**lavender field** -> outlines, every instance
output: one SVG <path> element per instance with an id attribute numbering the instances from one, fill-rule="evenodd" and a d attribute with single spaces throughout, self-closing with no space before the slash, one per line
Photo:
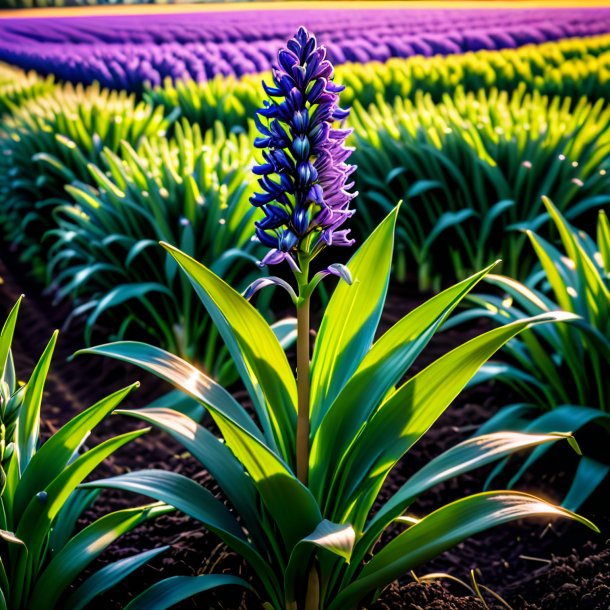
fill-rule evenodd
<path id="1" fill-rule="evenodd" d="M 411 10 L 326 10 L 321 13 L 314 11 L 243 11 L 225 14 L 203 13 L 155 16 L 59 18 L 52 21 L 32 19 L 0 21 L 0 60 L 43 74 L 54 74 L 64 81 L 89 84 L 97 81 L 104 86 L 118 89 L 139 90 L 143 81 L 157 86 L 167 78 L 203 81 L 218 75 L 241 75 L 266 71 L 270 68 L 279 49 L 292 31 L 302 23 L 315 32 L 328 49 L 328 56 L 334 63 L 380 61 L 395 57 L 446 55 L 482 50 L 495 50 L 610 32 L 610 9 L 589 9 L 472 10 L 430 12 Z"/>
<path id="2" fill-rule="evenodd" d="M 608 610 L 610 606 L 610 215 L 610 7 L 601 2 L 397 2 L 291 2 L 165 6 L 99 6 L 0 11 L 0 610 Z M 9 0 L 10 5 L 62 4 L 65 0 Z"/>

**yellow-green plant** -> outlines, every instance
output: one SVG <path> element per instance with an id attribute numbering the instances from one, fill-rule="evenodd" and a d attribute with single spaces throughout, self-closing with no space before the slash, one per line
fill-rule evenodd
<path id="1" fill-rule="evenodd" d="M 0 140 L 3 150 L 0 160 L 0 230 L 7 241 L 19 248 L 22 259 L 32 266 L 34 271 L 39 277 L 43 276 L 45 249 L 43 239 L 45 232 L 53 227 L 52 214 L 54 207 L 65 198 L 65 186 L 76 180 L 89 179 L 88 162 L 99 162 L 102 151 L 105 147 L 116 152 L 123 140 L 135 146 L 144 138 L 164 134 L 171 120 L 164 116 L 161 108 L 154 108 L 143 102 L 137 102 L 135 96 L 124 93 L 102 90 L 96 85 L 89 87 L 66 85 L 55 88 L 50 94 L 29 100 L 3 122 L 0 128 Z"/>
<path id="2" fill-rule="evenodd" d="M 572 227 L 549 200 L 545 199 L 544 204 L 561 239 L 562 251 L 535 233 L 528 231 L 528 237 L 542 269 L 522 284 L 504 276 L 488 276 L 487 281 L 500 290 L 499 294 L 476 295 L 471 298 L 478 306 L 461 314 L 451 324 L 457 324 L 471 318 L 488 317 L 498 324 L 513 323 L 529 316 L 562 310 L 575 315 L 569 325 L 538 327 L 509 342 L 502 352 L 508 360 L 489 362 L 483 366 L 472 383 L 491 381 L 508 385 L 524 402 L 504 407 L 481 428 L 481 434 L 499 430 L 515 430 L 529 432 L 566 429 L 574 431 L 593 423 L 607 431 L 610 424 L 610 394 L 607 389 L 610 376 L 610 224 L 604 211 L 600 211 L 597 229 L 597 244 L 585 233 Z M 575 511 L 597 487 L 610 470 L 610 464 L 600 460 L 592 449 L 585 446 L 585 457 L 581 458 L 572 486 L 563 503 Z M 511 481 L 512 486 L 521 476 L 546 451 L 541 448 L 532 454 Z"/>
<path id="3" fill-rule="evenodd" d="M 76 532 L 78 519 L 94 502 L 98 493 L 77 488 L 102 461 L 127 443 L 142 435 L 146 430 L 132 431 L 106 440 L 86 451 L 83 446 L 91 431 L 115 409 L 135 385 L 130 386 L 111 395 L 71 419 L 41 445 L 40 441 L 41 409 L 45 383 L 57 337 L 55 332 L 26 384 L 18 382 L 11 349 L 21 298 L 10 312 L 0 332 L 0 606 L 5 610 L 29 610 L 36 608 L 81 610 L 99 594 L 107 590 L 168 547 L 163 547 L 124 558 L 97 571 L 71 592 L 71 586 L 81 572 L 115 540 L 147 520 L 171 511 L 171 507 L 160 503 L 126 509 L 106 514 Z"/>
<path id="4" fill-rule="evenodd" d="M 474 94 L 460 89 L 437 105 L 428 94 L 419 94 L 414 101 L 397 99 L 392 106 L 381 101 L 365 110 L 357 103 L 350 121 L 353 128 L 354 160 L 358 164 L 357 187 L 362 194 L 358 201 L 358 216 L 364 233 L 400 199 L 406 200 L 399 219 L 398 244 L 402 252 L 401 267 L 414 265 L 421 289 L 437 288 L 501 258 L 505 275 L 524 279 L 533 265 L 533 256 L 524 248 L 527 238 L 519 229 L 544 230 L 545 211 L 540 195 L 552 196 L 558 207 L 570 220 L 586 218 L 588 211 L 610 202 L 610 128 L 610 108 L 601 100 L 592 104 L 583 99 L 573 108 L 569 100 L 528 93 L 522 87 L 512 94 L 491 90 Z"/>
<path id="5" fill-rule="evenodd" d="M 343 97 L 345 103 L 350 105 L 358 101 L 364 108 L 381 98 L 392 104 L 396 98 L 413 100 L 421 92 L 427 92 L 435 102 L 440 102 L 446 94 L 452 95 L 459 87 L 474 92 L 491 88 L 511 92 L 523 86 L 530 93 L 535 91 L 543 95 L 569 97 L 574 104 L 584 95 L 592 102 L 600 98 L 607 99 L 610 86 L 610 35 L 569 39 L 496 51 L 481 51 L 445 56 L 394 58 L 386 62 L 348 63 L 336 67 L 336 74 L 346 87 Z M 172 82 L 168 80 L 161 86 L 144 92 L 144 97 L 154 105 L 161 104 L 171 113 L 177 106 L 188 120 L 207 128 L 220 120 L 229 129 L 245 129 L 255 109 L 259 107 L 263 98 L 259 82 L 269 74 L 247 75 L 240 78 L 219 76 L 201 83 L 190 80 Z"/>
<path id="6" fill-rule="evenodd" d="M 28 100 L 44 95 L 50 94 L 56 86 L 54 82 L 53 76 L 42 78 L 34 72 L 25 72 L 7 64 L 0 63 L 0 115 L 9 114 L 15 111 Z"/>
<path id="7" fill-rule="evenodd" d="M 89 344 L 95 324 L 100 320 L 116 330 L 116 337 L 133 336 L 133 326 L 155 338 L 157 344 L 201 366 L 207 372 L 227 385 L 234 374 L 227 351 L 189 282 L 179 274 L 177 264 L 157 243 L 164 241 L 181 248 L 191 256 L 206 263 L 230 284 L 242 290 L 263 274 L 256 263 L 263 255 L 262 247 L 252 240 L 252 223 L 263 215 L 249 204 L 249 197 L 254 193 L 249 178 L 253 162 L 252 148 L 244 135 L 226 134 L 221 124 L 205 133 L 185 122 L 176 126 L 175 139 L 160 138 L 142 141 L 138 152 L 125 142 L 117 154 L 106 148 L 101 155 L 101 165 L 88 165 L 93 185 L 76 183 L 66 187 L 74 202 L 56 207 L 54 220 L 58 227 L 49 232 L 48 280 L 58 300 L 69 297 L 75 305 L 73 315 L 86 317 L 85 338 Z M 271 318 L 267 298 L 260 308 Z M 291 322 L 284 322 L 278 329 L 290 330 Z"/>

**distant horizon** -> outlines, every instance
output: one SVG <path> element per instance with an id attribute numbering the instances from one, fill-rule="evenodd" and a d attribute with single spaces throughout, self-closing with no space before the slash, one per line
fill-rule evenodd
<path id="1" fill-rule="evenodd" d="M 157 14 L 172 13 L 241 11 L 246 4 L 249 10 L 276 10 L 280 8 L 294 10 L 331 10 L 340 4 L 347 8 L 362 9 L 421 9 L 440 10 L 449 8 L 456 9 L 492 9 L 503 8 L 508 9 L 539 8 L 583 8 L 608 7 L 607 0 L 586 0 L 579 2 L 572 0 L 390 0 L 226 0 L 209 0 L 191 1 L 178 0 L 170 4 L 128 4 L 26 8 L 0 8 L 0 19 L 87 16 Z"/>

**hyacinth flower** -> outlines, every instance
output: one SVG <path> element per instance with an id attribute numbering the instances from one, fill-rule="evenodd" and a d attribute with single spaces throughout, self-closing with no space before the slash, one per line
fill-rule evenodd
<path id="1" fill-rule="evenodd" d="M 595 529 L 594 525 L 582 517 L 521 492 L 491 491 L 463 497 L 417 519 L 406 514 L 418 497 L 436 485 L 475 468 L 502 460 L 517 451 L 566 440 L 578 449 L 569 433 L 535 434 L 503 432 L 467 439 L 429 461 L 385 502 L 378 496 L 388 476 L 493 354 L 522 331 L 539 324 L 570 319 L 572 314 L 549 312 L 496 328 L 471 339 L 401 382 L 436 331 L 493 265 L 432 297 L 376 338 L 391 270 L 398 205 L 355 251 L 346 266 L 333 265 L 309 278 L 309 264 L 325 246 L 350 243 L 345 227 L 351 198 L 344 132 L 333 127 L 346 113 L 337 107 L 338 87 L 332 83 L 332 68 L 313 38 L 303 28 L 280 54 L 273 86 L 266 89 L 271 99 L 258 116 L 265 162 L 258 170 L 262 192 L 253 199 L 267 217 L 256 227 L 258 238 L 270 248 L 263 264 L 288 264 L 294 270 L 298 292 L 280 278 L 264 278 L 246 292 L 251 293 L 269 283 L 280 283 L 292 293 L 298 312 L 296 377 L 278 336 L 254 306 L 210 269 L 169 244 L 163 244 L 194 287 L 232 355 L 257 417 L 253 417 L 226 389 L 187 362 L 159 348 L 135 342 L 121 342 L 85 350 L 135 364 L 171 383 L 203 406 L 218 428 L 213 432 L 175 409 L 160 407 L 120 411 L 160 428 L 182 444 L 215 479 L 227 502 L 181 474 L 163 470 L 136 471 L 84 485 L 86 489 L 103 487 L 139 493 L 176 507 L 213 532 L 252 566 L 252 582 L 221 573 L 168 578 L 132 600 L 125 610 L 150 610 L 162 595 L 173 603 L 218 586 L 239 585 L 257 595 L 265 608 L 275 610 L 354 610 L 374 600 L 385 586 L 469 536 L 511 520 L 537 515 L 569 517 Z M 343 277 L 326 303 L 309 363 L 309 299 L 318 282 L 331 272 Z M 384 533 L 397 527 L 400 531 L 385 545 Z"/>
<path id="2" fill-rule="evenodd" d="M 298 287 L 298 294 L 284 281 L 277 277 L 265 278 L 254 283 L 247 292 L 248 296 L 266 285 L 277 284 L 287 289 L 297 306 L 298 333 L 297 346 L 298 417 L 297 432 L 297 475 L 302 482 L 307 483 L 309 422 L 309 311 L 311 294 L 321 279 L 329 274 L 336 275 L 351 283 L 349 272 L 345 266 L 335 263 L 309 280 L 309 262 L 327 246 L 352 246 L 354 242 L 344 224 L 354 213 L 349 204 L 356 195 L 350 177 L 355 167 L 346 163 L 352 151 L 344 142 L 352 130 L 335 127 L 336 122 L 344 120 L 350 112 L 338 106 L 342 85 L 333 82 L 334 67 L 326 58 L 326 47 L 317 45 L 316 38 L 302 26 L 294 38 L 278 54 L 278 63 L 272 73 L 274 85 L 262 84 L 269 98 L 257 113 L 255 119 L 260 135 L 253 144 L 263 150 L 264 163 L 254 168 L 261 191 L 252 196 L 251 203 L 263 210 L 265 217 L 256 223 L 256 238 L 270 249 L 260 264 L 274 265 L 286 262 L 294 272 Z"/>

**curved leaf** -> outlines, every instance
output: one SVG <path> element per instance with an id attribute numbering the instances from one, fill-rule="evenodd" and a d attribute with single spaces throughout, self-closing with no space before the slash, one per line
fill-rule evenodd
<path id="1" fill-rule="evenodd" d="M 198 576 L 174 576 L 161 581 L 151 586 L 143 593 L 139 595 L 126 606 L 124 610 L 165 610 L 197 594 L 222 586 L 239 586 L 252 591 L 251 586 L 241 578 L 225 575 L 211 575 L 205 574 Z"/>
<path id="2" fill-rule="evenodd" d="M 143 552 L 114 562 L 97 571 L 82 584 L 76 590 L 63 604 L 63 610 L 85 610 L 95 597 L 109 590 L 136 570 L 143 566 L 149 561 L 170 548 L 169 546 L 163 546 L 158 548 Z"/>
<path id="3" fill-rule="evenodd" d="M 109 357 L 133 364 L 151 373 L 173 385 L 205 406 L 209 406 L 224 413 L 255 437 L 262 440 L 262 435 L 250 417 L 239 403 L 225 389 L 212 379 L 184 360 L 162 349 L 144 343 L 129 341 L 122 341 L 102 345 L 78 351 L 75 355 L 86 354 L 95 354 Z"/>
<path id="4" fill-rule="evenodd" d="M 118 511 L 105 515 L 85 528 L 72 538 L 53 559 L 38 578 L 29 603 L 31 608 L 54 608 L 60 597 L 85 567 L 99 555 L 120 536 L 136 527 L 146 520 L 169 512 L 173 509 L 165 505 L 134 508 Z"/>
<path id="5" fill-rule="evenodd" d="M 296 383 L 284 351 L 267 323 L 253 306 L 225 282 L 204 266 L 172 246 L 162 244 L 184 270 L 223 338 L 254 402 L 269 443 L 277 443 L 282 456 L 289 463 L 294 459 L 296 415 Z"/>
<path id="6" fill-rule="evenodd" d="M 531 495 L 518 492 L 501 491 L 480 493 L 454 502 L 439 509 L 417 522 L 395 538 L 376 554 L 364 567 L 356 580 L 346 587 L 329 606 L 329 610 L 338 610 L 354 606 L 366 596 L 472 535 L 498 525 L 526 517 L 541 516 L 555 517 L 560 516 L 573 519 L 599 532 L 596 526 L 586 519 L 560 507 L 554 506 Z"/>
<path id="7" fill-rule="evenodd" d="M 371 347 L 385 301 L 392 257 L 394 231 L 399 207 L 397 206 L 375 230 L 353 256 L 347 265 L 353 280 L 352 286 L 342 281 L 338 284 L 327 306 L 316 338 L 311 367 L 311 411 L 312 427 L 316 428 L 329 407 L 347 382 Z"/>

